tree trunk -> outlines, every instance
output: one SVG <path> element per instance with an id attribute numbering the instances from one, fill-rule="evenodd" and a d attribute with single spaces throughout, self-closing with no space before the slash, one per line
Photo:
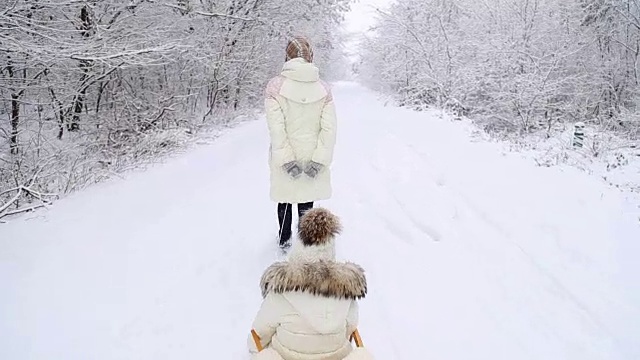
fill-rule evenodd
<path id="1" fill-rule="evenodd" d="M 10 152 L 15 155 L 19 153 L 18 140 L 18 131 L 20 112 L 20 106 L 19 99 L 20 95 L 16 93 L 11 93 L 11 125 L 10 148 Z"/>
<path id="2" fill-rule="evenodd" d="M 79 93 L 74 97 L 73 114 L 70 124 L 68 126 L 68 131 L 80 131 L 80 115 L 84 106 L 84 102 L 86 94 L 87 88 L 86 82 L 89 77 L 89 69 L 91 66 L 91 61 L 81 60 L 78 66 L 82 73 L 80 80 L 80 84 Z M 93 22 L 90 15 L 88 7 L 86 5 L 81 8 L 80 16 L 81 24 L 80 29 L 82 37 L 86 39 L 90 37 L 93 26 Z"/>

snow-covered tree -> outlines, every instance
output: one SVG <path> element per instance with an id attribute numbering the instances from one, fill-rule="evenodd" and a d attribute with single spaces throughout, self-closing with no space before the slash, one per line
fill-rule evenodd
<path id="1" fill-rule="evenodd" d="M 4 206 L 10 199 L 12 209 L 24 199 L 44 201 L 42 194 L 66 192 L 93 182 L 140 161 L 149 160 L 171 149 L 199 130 L 227 121 L 230 116 L 260 108 L 265 83 L 278 72 L 284 61 L 286 42 L 291 36 L 301 34 L 309 37 L 315 46 L 317 63 L 325 72 L 334 70 L 337 57 L 336 31 L 351 0 L 78 0 L 7 0 L 0 5 L 0 119 L 0 165 L 0 217 L 10 209 Z"/>
<path id="2" fill-rule="evenodd" d="M 398 95 L 401 103 L 410 106 L 432 106 L 445 107 L 471 116 L 491 130 L 526 132 L 542 130 L 550 132 L 559 125 L 567 122 L 584 121 L 638 137 L 640 129 L 635 116 L 638 97 L 638 56 L 640 52 L 640 0 L 512 0 L 478 1 L 466 0 L 399 0 L 386 11 L 379 11 L 379 20 L 374 33 L 364 43 L 359 75 L 369 85 Z"/>

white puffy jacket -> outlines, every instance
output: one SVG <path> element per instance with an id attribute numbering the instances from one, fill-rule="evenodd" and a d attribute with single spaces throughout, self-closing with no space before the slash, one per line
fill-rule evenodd
<path id="1" fill-rule="evenodd" d="M 305 262 L 292 261 L 275 263 L 266 270 L 261 281 L 264 300 L 253 324 L 253 328 L 261 339 L 261 343 L 269 352 L 274 350 L 285 360 L 343 360 L 352 353 L 353 349 L 349 341 L 350 336 L 358 325 L 358 306 L 357 299 L 364 297 L 366 292 L 366 279 L 363 271 L 357 264 L 326 261 Z M 250 335 L 247 341 L 251 353 L 258 352 Z"/>
<path id="2" fill-rule="evenodd" d="M 286 61 L 280 75 L 270 80 L 265 91 L 265 108 L 271 143 L 269 160 L 271 173 L 270 177 L 271 183 L 270 194 L 273 201 L 284 203 L 301 203 L 329 199 L 332 193 L 330 169 L 336 137 L 336 117 L 335 106 L 329 86 L 319 78 L 319 71 L 317 67 L 301 58 Z M 314 179 L 303 173 L 300 177 L 295 179 L 288 175 L 282 166 L 291 161 L 298 161 L 303 168 L 312 160 L 325 166 Z"/>

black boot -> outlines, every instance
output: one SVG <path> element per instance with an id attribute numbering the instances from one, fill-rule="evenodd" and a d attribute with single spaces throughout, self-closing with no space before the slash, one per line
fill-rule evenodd
<path id="1" fill-rule="evenodd" d="M 286 203 L 279 203 L 277 208 L 279 224 L 279 230 L 278 234 L 279 242 L 279 246 L 284 248 L 289 246 L 292 233 L 292 204 Z"/>
<path id="2" fill-rule="evenodd" d="M 299 219 L 304 215 L 304 213 L 313 208 L 314 204 L 313 202 L 309 202 L 305 203 L 301 203 L 297 204 L 297 207 Z"/>

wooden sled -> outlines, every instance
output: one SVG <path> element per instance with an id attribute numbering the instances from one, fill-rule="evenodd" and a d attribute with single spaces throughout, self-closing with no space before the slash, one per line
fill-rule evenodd
<path id="1" fill-rule="evenodd" d="M 362 339 L 359 333 L 358 329 L 356 329 L 351 335 L 349 340 L 355 342 L 356 346 L 356 347 L 363 348 L 363 344 Z M 252 337 L 258 351 L 259 352 L 263 351 L 263 349 L 259 335 L 252 328 L 251 333 Z"/>

